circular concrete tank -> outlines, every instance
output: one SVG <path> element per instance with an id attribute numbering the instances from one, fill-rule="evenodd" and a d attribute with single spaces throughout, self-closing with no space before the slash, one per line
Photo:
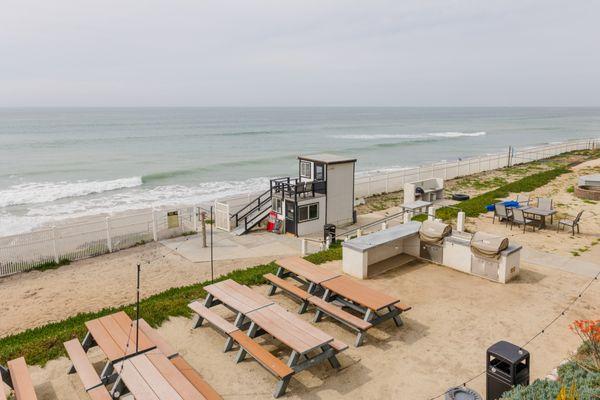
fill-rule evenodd
<path id="1" fill-rule="evenodd" d="M 596 201 L 600 201 L 600 174 L 593 175 L 588 175 L 579 177 L 577 186 L 574 188 L 574 192 L 577 197 L 584 199 L 592 200 Z"/>

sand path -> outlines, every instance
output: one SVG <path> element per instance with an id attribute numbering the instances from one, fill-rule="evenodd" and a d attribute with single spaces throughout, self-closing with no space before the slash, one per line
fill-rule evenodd
<path id="1" fill-rule="evenodd" d="M 0 291 L 2 300 L 0 304 L 0 336 L 4 336 L 49 323 L 61 320 L 82 312 L 96 311 L 106 307 L 128 304 L 135 302 L 136 268 L 137 262 L 156 259 L 150 264 L 144 263 L 142 269 L 141 290 L 142 296 L 146 297 L 172 288 L 196 283 L 210 279 L 210 264 L 206 262 L 193 263 L 159 243 L 152 243 L 109 254 L 78 261 L 54 270 L 34 271 L 0 279 Z M 256 257 L 239 260 L 215 262 L 215 273 L 224 274 L 232 270 L 272 261 L 274 257 Z"/>

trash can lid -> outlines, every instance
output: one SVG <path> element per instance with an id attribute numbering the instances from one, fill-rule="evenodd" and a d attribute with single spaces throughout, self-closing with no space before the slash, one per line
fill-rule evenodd
<path id="1" fill-rule="evenodd" d="M 479 394 L 473 390 L 466 387 L 455 387 L 448 389 L 445 396 L 445 400 L 483 400 Z"/>
<path id="2" fill-rule="evenodd" d="M 505 341 L 500 341 L 488 348 L 488 354 L 498 356 L 513 364 L 521 361 L 524 359 L 529 357 L 528 351 L 517 346 L 509 342 Z"/>

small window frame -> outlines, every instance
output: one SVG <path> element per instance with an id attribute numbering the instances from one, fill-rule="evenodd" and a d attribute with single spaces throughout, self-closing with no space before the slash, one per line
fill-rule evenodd
<path id="1" fill-rule="evenodd" d="M 311 161 L 301 160 L 300 163 L 300 176 L 301 178 L 312 179 L 312 170 Z"/>
<path id="2" fill-rule="evenodd" d="M 320 219 L 319 218 L 319 214 L 320 203 L 316 202 L 315 203 L 305 204 L 298 206 L 298 222 L 301 223 Z M 302 213 L 302 209 L 306 209 L 306 218 L 304 219 L 301 218 Z"/>
<path id="3" fill-rule="evenodd" d="M 277 214 L 282 214 L 283 212 L 283 202 L 281 198 L 273 197 L 272 208 Z"/>

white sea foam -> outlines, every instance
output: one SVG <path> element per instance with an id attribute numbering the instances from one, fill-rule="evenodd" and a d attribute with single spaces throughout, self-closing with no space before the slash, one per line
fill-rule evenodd
<path id="1" fill-rule="evenodd" d="M 419 134 L 350 134 L 338 135 L 332 136 L 337 139 L 354 140 L 374 140 L 395 139 L 426 140 L 432 138 L 432 137 L 447 138 L 472 137 L 483 136 L 488 133 L 481 131 L 479 132 L 439 132 Z"/>
<path id="2" fill-rule="evenodd" d="M 28 203 L 26 214 L 17 215 L 6 210 L 0 210 L 0 236 L 25 232 L 71 218 L 87 217 L 100 214 L 120 213 L 125 211 L 163 206 L 173 206 L 198 204 L 211 202 L 216 199 L 245 194 L 267 189 L 269 185 L 269 178 L 251 178 L 244 181 L 225 181 L 201 183 L 193 186 L 173 185 L 167 185 L 149 188 L 133 186 L 126 190 L 105 193 L 101 196 L 80 196 L 53 202 L 49 200 L 45 202 Z"/>
<path id="3" fill-rule="evenodd" d="M 84 196 L 119 189 L 136 187 L 142 185 L 142 181 L 141 177 L 131 177 L 104 181 L 91 181 L 83 180 L 72 182 L 65 181 L 57 182 L 34 182 L 15 185 L 0 191 L 0 207 L 19 205 L 46 203 L 65 198 Z"/>

